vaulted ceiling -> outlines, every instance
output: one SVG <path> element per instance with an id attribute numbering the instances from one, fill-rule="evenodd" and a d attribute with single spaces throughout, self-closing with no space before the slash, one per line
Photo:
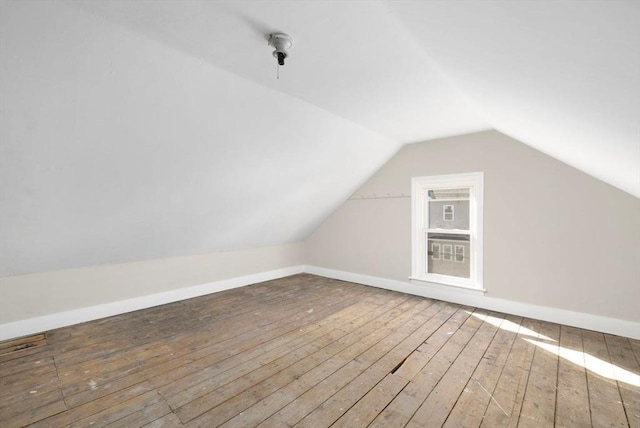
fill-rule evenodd
<path id="1" fill-rule="evenodd" d="M 1 276 L 91 265 L 264 246 L 301 240 L 404 144 L 494 128 L 634 195 L 640 196 L 640 3 L 632 1 L 427 1 L 129 1 L 3 1 L 0 5 L 0 227 Z M 294 43 L 279 79 L 266 35 L 280 30 L 294 37 Z"/>

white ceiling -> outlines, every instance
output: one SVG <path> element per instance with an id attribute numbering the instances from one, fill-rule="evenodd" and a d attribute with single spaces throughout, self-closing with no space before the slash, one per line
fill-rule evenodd
<path id="1" fill-rule="evenodd" d="M 1 276 L 74 267 L 262 246 L 302 240 L 343 201 L 404 144 L 494 128 L 639 197 L 640 189 L 640 2 L 434 1 L 425 2 L 243 1 L 33 1 L 0 1 L 0 187 Z M 295 42 L 278 81 L 266 34 L 285 30 Z"/>
<path id="2" fill-rule="evenodd" d="M 494 129 L 502 132 L 636 196 L 640 196 L 640 1 L 505 1 L 415 2 L 392 3 L 396 14 L 424 49 L 477 108 Z"/>

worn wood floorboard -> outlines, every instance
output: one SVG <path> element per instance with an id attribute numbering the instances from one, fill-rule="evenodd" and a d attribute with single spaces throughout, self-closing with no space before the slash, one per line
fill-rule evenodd
<path id="1" fill-rule="evenodd" d="M 583 331 L 583 348 L 586 356 L 585 360 L 597 364 L 597 371 L 587 371 L 587 381 L 590 400 L 591 416 L 593 425 L 615 427 L 630 426 L 625 413 L 620 392 L 613 367 L 609 365 L 610 360 L 608 351 L 603 334 L 591 331 Z"/>
<path id="2" fill-rule="evenodd" d="M 535 348 L 526 341 L 538 337 L 540 322 L 535 320 L 523 319 L 518 328 L 516 339 L 504 365 L 488 406 L 483 416 L 481 426 L 489 428 L 498 426 L 503 427 L 513 427 L 517 425 L 522 407 L 522 402 L 527 385 Z"/>
<path id="3" fill-rule="evenodd" d="M 632 383 L 634 374 L 640 373 L 640 364 L 633 354 L 629 339 L 617 336 L 606 334 L 604 336 L 609 352 L 614 371 L 619 372 L 618 386 L 629 424 L 634 428 L 640 428 L 640 388 L 635 387 Z"/>
<path id="4" fill-rule="evenodd" d="M 298 380 L 310 370 L 322 370 L 329 364 L 325 361 L 332 357 L 331 363 L 336 364 L 342 355 L 338 353 L 351 346 L 355 347 L 358 342 L 368 334 L 375 332 L 379 334 L 378 330 L 384 323 L 399 317 L 417 303 L 416 299 L 399 298 L 388 302 L 377 309 L 358 318 L 345 327 L 339 326 L 332 334 L 333 342 L 315 352 L 302 358 L 286 358 L 263 367 L 230 386 L 217 390 L 217 397 L 230 397 L 227 401 L 211 410 L 204 418 L 212 418 L 218 417 L 224 421 L 236 415 L 247 418 L 256 413 L 260 415 L 260 411 L 255 408 L 244 410 L 260 401 L 257 407 L 264 407 L 273 411 L 278 410 L 279 406 L 264 399 L 295 380 L 298 386 L 303 384 Z M 255 424 L 265 418 L 256 416 Z M 290 399 L 284 399 L 282 406 L 287 404 Z M 270 400 L 277 396 L 271 396 Z"/>
<path id="5" fill-rule="evenodd" d="M 554 426 L 557 385 L 559 341 L 560 325 L 541 322 L 539 328 L 540 334 L 548 339 L 549 350 L 536 345 L 525 392 L 519 419 L 518 426 L 536 428 Z"/>
<path id="6" fill-rule="evenodd" d="M 506 360 L 512 350 L 522 318 L 509 315 L 502 319 L 497 317 L 485 320 L 494 323 L 498 330 L 464 388 L 462 393 L 447 417 L 444 426 L 453 428 L 464 426 L 480 426 L 500 376 Z"/>
<path id="7" fill-rule="evenodd" d="M 640 341 L 427 299 L 306 274 L 276 280 L 64 328 L 0 344 L 0 427 L 244 427 L 451 427 L 630 426 L 640 428 Z"/>
<path id="8" fill-rule="evenodd" d="M 591 419 L 588 393 L 587 388 L 587 379 L 586 368 L 560 357 L 558 373 L 555 420 L 555 424 L 559 426 L 587 426 L 591 425 Z M 584 362 L 583 346 L 581 333 L 579 329 L 565 326 L 561 326 L 559 346 L 581 359 L 577 362 Z"/>

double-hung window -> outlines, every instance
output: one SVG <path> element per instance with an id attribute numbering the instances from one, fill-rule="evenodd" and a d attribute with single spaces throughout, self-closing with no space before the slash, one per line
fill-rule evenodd
<path id="1" fill-rule="evenodd" d="M 479 290 L 483 290 L 482 273 L 482 218 L 483 196 L 483 173 L 469 173 L 424 177 L 416 177 L 412 179 L 412 272 L 411 279 L 456 286 Z"/>

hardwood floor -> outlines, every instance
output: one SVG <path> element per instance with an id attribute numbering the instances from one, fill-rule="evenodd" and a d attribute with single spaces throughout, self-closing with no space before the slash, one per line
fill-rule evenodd
<path id="1" fill-rule="evenodd" d="M 25 341 L 0 344 L 0 427 L 116 426 L 121 427 L 287 427 L 392 427 L 445 426 L 449 427 L 640 426 L 640 388 L 636 384 L 640 370 L 640 341 L 497 313 L 304 274 L 52 331 Z"/>

